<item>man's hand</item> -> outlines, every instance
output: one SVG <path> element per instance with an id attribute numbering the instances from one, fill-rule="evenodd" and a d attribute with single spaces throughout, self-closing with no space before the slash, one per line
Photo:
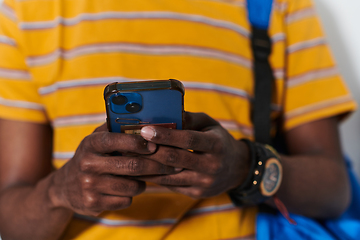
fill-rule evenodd
<path id="1" fill-rule="evenodd" d="M 153 126 L 144 127 L 141 132 L 141 135 L 150 142 L 158 144 L 157 152 L 145 157 L 168 166 L 184 169 L 179 173 L 170 175 L 156 176 L 142 176 L 136 178 L 142 180 L 156 183 L 165 186 L 174 191 L 196 198 L 212 197 L 220 194 L 238 186 L 243 182 L 248 172 L 249 167 L 248 150 L 246 145 L 242 142 L 236 140 L 217 122 L 205 114 L 201 113 L 186 113 L 186 121 L 185 125 L 188 130 L 177 130 L 169 129 Z"/>
<path id="2" fill-rule="evenodd" d="M 153 153 L 156 149 L 156 145 L 145 141 L 141 136 L 135 135 L 129 135 L 104 131 L 106 128 L 102 125 L 92 134 L 86 137 L 79 146 L 73 158 L 62 168 L 54 173 L 53 180 L 53 185 L 50 191 L 50 197 L 55 206 L 68 208 L 79 214 L 92 215 L 97 215 L 106 210 L 116 210 L 128 207 L 131 203 L 132 197 L 139 194 L 145 190 L 145 182 L 131 179 L 127 176 L 170 174 L 176 173 L 174 167 L 166 166 L 158 162 L 140 157 Z M 118 152 L 123 154 L 123 156 L 113 156 L 109 154 L 114 152 Z"/>

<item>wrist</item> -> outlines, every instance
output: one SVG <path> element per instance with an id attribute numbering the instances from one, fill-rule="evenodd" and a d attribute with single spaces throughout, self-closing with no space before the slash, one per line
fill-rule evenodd
<path id="1" fill-rule="evenodd" d="M 48 198 L 50 203 L 50 207 L 53 208 L 62 208 L 60 207 L 66 208 L 67 205 L 64 197 L 63 194 L 61 181 L 59 181 L 61 172 L 60 171 L 62 170 L 58 170 L 53 172 L 48 176 L 49 183 L 48 188 Z"/>
<path id="2" fill-rule="evenodd" d="M 235 205 L 241 206 L 244 205 L 256 205 L 263 202 L 276 193 L 281 183 L 282 177 L 282 167 L 279 156 L 274 149 L 267 145 L 252 142 L 246 139 L 241 139 L 248 146 L 250 158 L 250 165 L 248 173 L 243 183 L 236 188 L 229 191 L 229 195 Z"/>
<path id="3" fill-rule="evenodd" d="M 234 183 L 235 183 L 230 190 L 237 188 L 238 188 L 243 185 L 246 185 L 247 179 L 251 170 L 251 163 L 250 151 L 248 146 L 244 141 L 240 140 L 237 140 L 238 144 L 237 149 L 239 149 L 239 153 L 236 158 L 236 161 L 240 162 L 240 165 L 238 170 L 236 176 Z"/>

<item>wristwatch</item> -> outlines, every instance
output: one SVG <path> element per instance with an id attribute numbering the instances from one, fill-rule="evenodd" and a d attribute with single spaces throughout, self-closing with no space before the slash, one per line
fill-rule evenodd
<path id="1" fill-rule="evenodd" d="M 250 160 L 251 164 L 248 176 L 242 184 L 236 188 L 229 191 L 229 196 L 235 205 L 240 206 L 258 205 L 274 195 L 280 187 L 283 173 L 282 170 L 282 165 L 278 153 L 271 146 L 249 141 L 250 140 L 244 139 L 240 140 L 244 142 L 249 146 Z"/>

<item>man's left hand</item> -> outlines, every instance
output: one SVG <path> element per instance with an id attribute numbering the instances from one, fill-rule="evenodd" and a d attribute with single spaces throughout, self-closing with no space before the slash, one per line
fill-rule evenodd
<path id="1" fill-rule="evenodd" d="M 185 124 L 186 130 L 180 130 L 168 129 L 155 126 L 147 126 L 142 129 L 141 134 L 145 139 L 158 145 L 156 153 L 145 157 L 166 165 L 183 169 L 180 173 L 168 175 L 139 177 L 138 178 L 144 181 L 151 182 L 168 187 L 170 190 L 184 194 L 194 198 L 202 198 L 215 196 L 234 188 L 240 185 L 246 177 L 249 170 L 249 164 L 248 149 L 245 143 L 236 140 L 216 121 L 205 114 L 201 113 L 185 113 Z"/>

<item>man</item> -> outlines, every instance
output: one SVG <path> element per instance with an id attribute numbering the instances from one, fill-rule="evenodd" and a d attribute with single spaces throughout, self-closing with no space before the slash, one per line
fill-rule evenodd
<path id="1" fill-rule="evenodd" d="M 19 1 L 5 0 L 1 10 L 0 61 L 0 177 L 1 181 L 0 210 L 0 230 L 4 239 L 236 239 L 254 237 L 257 207 L 235 207 L 227 193 L 242 185 L 250 174 L 252 153 L 242 138 L 254 139 L 250 113 L 253 84 L 249 29 L 244 1 L 187 1 L 181 0 L 95 1 Z M 326 45 L 311 0 L 277 0 L 274 5 L 269 31 L 273 44 L 273 52 L 270 61 L 276 77 L 274 91 L 272 120 L 281 123 L 289 153 L 281 156 L 283 180 L 276 194 L 289 211 L 315 218 L 336 217 L 345 210 L 349 201 L 349 185 L 339 143 L 337 127 L 340 117 L 354 109 L 354 103 L 339 77 Z M 105 119 L 102 92 L 107 83 L 118 81 L 177 78 L 186 86 L 185 103 L 186 115 L 185 130 L 172 130 L 155 127 L 142 128 L 141 136 L 109 133 L 103 123 Z M 133 157 L 109 155 L 114 152 L 132 153 Z M 275 207 L 271 198 L 265 203 Z"/>

